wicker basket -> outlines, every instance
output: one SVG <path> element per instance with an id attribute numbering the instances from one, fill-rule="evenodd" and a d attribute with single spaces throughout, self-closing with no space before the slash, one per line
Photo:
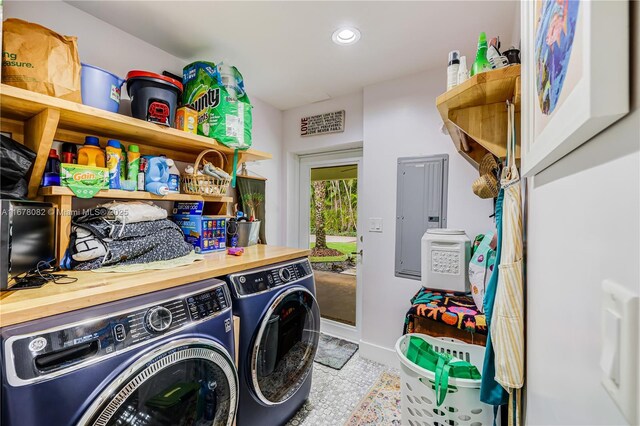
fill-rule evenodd
<path id="1" fill-rule="evenodd" d="M 221 163 L 218 165 L 214 163 L 217 167 L 223 168 L 225 161 L 225 157 L 221 153 L 214 149 L 208 149 L 201 152 L 197 158 L 194 167 L 194 175 L 183 173 L 181 175 L 181 189 L 183 193 L 196 195 L 213 196 L 222 196 L 226 195 L 231 179 L 221 179 L 202 174 L 196 174 L 205 155 L 210 154 L 216 154 L 216 159 Z"/>

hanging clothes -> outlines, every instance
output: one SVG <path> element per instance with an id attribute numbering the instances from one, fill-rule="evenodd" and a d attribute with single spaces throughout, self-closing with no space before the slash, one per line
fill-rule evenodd
<path id="1" fill-rule="evenodd" d="M 492 314 L 490 334 L 495 352 L 495 378 L 509 393 L 509 425 L 519 426 L 521 418 L 520 401 L 520 393 L 524 380 L 524 307 L 522 206 L 520 176 L 515 161 L 515 106 L 509 102 L 508 107 L 509 126 L 508 163 L 502 172 L 501 185 L 504 195 L 502 215 L 502 236 L 498 283 L 496 291 L 494 310 Z"/>
<path id="2" fill-rule="evenodd" d="M 492 325 L 491 320 L 494 307 L 496 291 L 498 282 L 501 253 L 502 229 L 502 211 L 504 191 L 500 189 L 496 202 L 495 209 L 495 219 L 497 235 L 496 256 L 496 261 L 493 272 L 487 285 L 483 304 L 488 330 L 483 368 L 480 395 L 481 402 L 495 406 L 505 405 L 508 401 L 508 394 L 504 388 L 495 380 L 495 355 L 493 345 L 491 338 L 491 329 Z"/>

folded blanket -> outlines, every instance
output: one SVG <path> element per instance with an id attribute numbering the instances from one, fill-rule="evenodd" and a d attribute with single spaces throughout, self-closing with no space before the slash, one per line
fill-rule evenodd
<path id="1" fill-rule="evenodd" d="M 68 254 L 72 260 L 64 263 L 69 267 L 78 270 L 88 270 L 115 265 L 126 265 L 153 262 L 177 258 L 189 254 L 193 248 L 191 244 L 185 242 L 182 230 L 173 222 L 167 219 L 128 223 L 113 219 L 109 209 L 103 207 L 93 211 L 89 214 L 74 217 L 72 221 L 72 231 Z"/>
<path id="2" fill-rule="evenodd" d="M 123 223 L 136 223 L 146 221 L 153 221 L 167 218 L 167 211 L 157 206 L 150 202 L 138 201 L 134 201 L 122 202 L 115 201 L 99 206 L 108 210 L 107 217 L 110 219 L 116 220 Z"/>

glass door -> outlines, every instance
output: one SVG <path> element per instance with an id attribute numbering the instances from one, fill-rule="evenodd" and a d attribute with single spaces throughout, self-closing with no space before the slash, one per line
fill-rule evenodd
<path id="1" fill-rule="evenodd" d="M 87 412 L 78 424 L 85 425 L 117 426 L 122 425 L 152 426 L 230 426 L 234 419 L 237 403 L 237 373 L 227 351 L 215 342 L 201 339 L 190 339 L 170 343 L 138 361 L 119 376 L 111 387 L 107 388 Z"/>
<path id="2" fill-rule="evenodd" d="M 361 267 L 363 260 L 361 224 L 359 220 L 359 211 L 358 194 L 362 192 L 362 149 L 353 149 L 329 153 L 305 155 L 300 157 L 300 196 L 299 246 L 311 249 L 310 259 L 314 272 L 316 287 L 316 295 L 320 308 L 323 332 L 355 342 L 359 340 L 359 319 L 361 315 Z"/>

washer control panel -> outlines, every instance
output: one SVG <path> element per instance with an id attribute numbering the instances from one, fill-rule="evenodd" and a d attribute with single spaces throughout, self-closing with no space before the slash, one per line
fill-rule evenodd
<path id="1" fill-rule="evenodd" d="M 260 269 L 230 276 L 231 283 L 236 294 L 241 297 L 263 292 L 313 275 L 312 269 L 308 259 L 304 259 L 290 263 L 274 265 L 266 269 Z"/>
<path id="2" fill-rule="evenodd" d="M 13 363 L 11 367 L 18 379 L 24 381 L 33 379 L 66 369 L 80 363 L 123 351 L 147 341 L 175 332 L 189 324 L 213 317 L 232 306 L 226 285 L 220 283 L 207 290 L 172 299 L 153 305 L 114 314 L 109 316 L 47 330 L 40 333 L 13 337 L 11 344 Z"/>

